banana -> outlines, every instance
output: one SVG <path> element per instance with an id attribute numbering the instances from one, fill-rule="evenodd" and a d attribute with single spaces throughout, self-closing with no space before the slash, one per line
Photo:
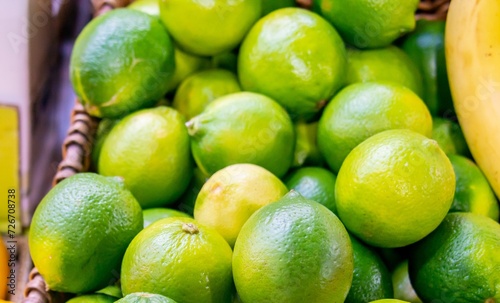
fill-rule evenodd
<path id="1" fill-rule="evenodd" d="M 497 196 L 500 197 L 500 0 L 453 0 L 450 5 L 447 20 L 445 36 L 445 47 L 448 75 L 455 109 L 469 147 L 475 160 L 486 176 Z"/>

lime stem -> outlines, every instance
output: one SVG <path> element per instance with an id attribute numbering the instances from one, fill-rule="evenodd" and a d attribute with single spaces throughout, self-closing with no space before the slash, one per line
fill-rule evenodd
<path id="1" fill-rule="evenodd" d="M 193 234 L 198 234 L 199 232 L 199 228 L 198 230 L 197 226 L 192 223 L 184 223 L 182 226 L 182 230 L 188 233 Z"/>

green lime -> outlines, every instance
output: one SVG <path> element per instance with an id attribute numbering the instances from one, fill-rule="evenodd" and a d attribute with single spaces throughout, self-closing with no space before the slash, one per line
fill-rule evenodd
<path id="1" fill-rule="evenodd" d="M 285 8 L 273 12 L 259 20 L 246 37 L 240 49 L 238 60 L 238 74 L 243 90 L 261 93 L 272 98 L 285 107 L 293 118 L 303 117 L 309 119 L 322 109 L 326 103 L 344 83 L 347 63 L 344 43 L 334 28 L 322 18 L 316 14 L 300 8 Z"/>
<path id="2" fill-rule="evenodd" d="M 452 203 L 455 189 L 455 177 L 452 165 L 436 142 L 410 130 L 401 129 L 384 131 L 369 138 L 352 150 L 345 160 L 337 176 L 336 189 L 336 202 L 338 215 L 349 231 L 370 245 L 384 247 L 402 247 L 413 243 L 422 239 L 436 228 L 446 215 Z"/>
<path id="3" fill-rule="evenodd" d="M 180 85 L 176 92 L 173 102 L 173 107 L 186 117 L 187 121 L 188 120 L 201 113 L 209 103 L 218 98 L 229 94 L 241 91 L 236 75 L 229 71 L 220 69 L 212 69 L 195 73 L 184 80 Z"/>
<path id="4" fill-rule="evenodd" d="M 409 302 L 396 299 L 380 299 L 382 300 L 378 300 L 369 302 L 370 303 L 411 303 Z"/>
<path id="5" fill-rule="evenodd" d="M 148 14 L 159 18 L 160 14 L 159 1 L 157 0 L 135 0 L 126 8 L 137 10 Z"/>
<path id="6" fill-rule="evenodd" d="M 199 168 L 206 174 L 212 174 L 221 169 L 232 164 L 243 163 L 249 163 L 261 166 L 279 177 L 283 176 L 288 170 L 292 163 L 293 159 L 295 136 L 292 121 L 286 112 L 278 103 L 263 95 L 247 92 L 232 94 L 219 98 L 208 105 L 203 113 L 193 118 L 186 124 L 191 138 L 191 149 L 195 160 Z"/>
<path id="7" fill-rule="evenodd" d="M 167 91 L 167 84 L 173 75 L 175 66 L 174 57 L 174 48 L 169 35 L 158 19 L 145 13 L 130 9 L 123 8 L 117 9 L 93 19 L 83 30 L 77 38 L 72 52 L 70 66 L 70 76 L 73 87 L 79 99 L 91 115 L 106 118 L 118 118 L 141 108 L 153 106 Z"/>
<path id="8" fill-rule="evenodd" d="M 99 160 L 99 173 L 108 176 L 123 176 L 126 185 L 137 199 L 143 208 L 157 207 L 173 203 L 180 197 L 189 184 L 193 169 L 189 146 L 189 139 L 182 115 L 172 108 L 163 106 L 139 111 L 126 116 L 112 129 L 102 147 Z"/>
<path id="9" fill-rule="evenodd" d="M 150 208 L 152 209 L 147 209 L 143 210 L 144 226 L 144 228 L 159 220 L 164 218 L 175 217 L 190 217 L 189 215 L 180 211 L 174 209 L 162 208 Z"/>
<path id="10" fill-rule="evenodd" d="M 450 212 L 469 212 L 487 216 L 496 221 L 499 219 L 499 206 L 495 195 L 486 178 L 478 166 L 470 160 L 464 157 L 457 155 L 449 155 L 450 161 L 454 168 L 456 179 L 456 188 L 453 203 L 450 209 Z"/>
<path id="11" fill-rule="evenodd" d="M 181 48 L 190 53 L 203 56 L 210 56 L 219 54 L 233 49 L 241 42 L 254 23 L 258 20 L 261 14 L 261 0 L 216 0 L 210 1 L 188 0 L 160 0 L 160 14 L 163 22 L 174 39 Z"/>
<path id="12" fill-rule="evenodd" d="M 137 293 L 132 293 L 117 301 L 115 302 L 118 303 L 177 303 L 177 302 L 171 299 L 161 295 L 142 292 L 135 292 Z"/>
<path id="13" fill-rule="evenodd" d="M 425 302 L 434 302 L 451 298 L 456 303 L 483 302 L 500 302 L 500 224 L 487 217 L 470 213 L 453 213 L 447 215 L 441 224 L 428 236 L 413 246 L 410 253 L 409 266 L 410 279 L 419 297 Z"/>
<path id="14" fill-rule="evenodd" d="M 331 172 L 323 168 L 317 167 L 303 167 L 289 173 L 285 179 L 285 183 L 290 190 L 295 190 L 307 199 L 315 201 L 325 206 L 333 212 L 336 213 L 335 197 L 335 190 L 336 176 Z"/>
<path id="15" fill-rule="evenodd" d="M 423 101 L 414 93 L 402 85 L 391 83 L 382 83 L 368 82 L 353 84 L 345 88 L 336 95 L 327 106 L 321 117 L 318 127 L 318 145 L 329 166 L 333 171 L 338 172 L 346 156 L 359 144 L 371 136 L 380 132 L 391 129 L 409 129 L 424 135 L 430 137 L 432 132 L 432 118 Z"/>
<path id="16" fill-rule="evenodd" d="M 204 173 L 197 167 L 194 170 L 192 178 L 186 190 L 179 200 L 179 205 L 178 203 L 177 208 L 183 212 L 193 216 L 194 212 L 195 202 L 200 191 L 205 182 L 207 181 L 210 176 Z"/>
<path id="17" fill-rule="evenodd" d="M 97 290 L 106 286 L 113 280 L 118 272 L 125 251 L 131 240 L 143 227 L 142 211 L 137 201 L 125 187 L 121 179 L 113 177 L 105 177 L 92 173 L 79 173 L 62 181 L 50 190 L 37 207 L 32 219 L 29 237 L 29 244 L 31 256 L 35 265 L 43 277 L 48 287 L 54 291 L 76 293 L 83 293 Z"/>
<path id="18" fill-rule="evenodd" d="M 117 285 L 120 283 L 116 282 L 115 284 L 106 286 L 106 287 L 100 290 L 96 291 L 97 294 L 102 294 L 110 296 L 117 298 L 122 298 L 123 296 L 121 290 L 121 288 Z"/>
<path id="19" fill-rule="evenodd" d="M 318 122 L 314 122 L 308 123 L 301 121 L 299 121 L 294 124 L 295 127 L 296 139 L 293 167 L 299 167 L 304 165 L 317 166 L 322 166 L 325 162 L 325 161 L 319 150 L 317 143 L 317 136 Z"/>
<path id="20" fill-rule="evenodd" d="M 168 92 L 174 91 L 180 84 L 184 79 L 198 71 L 203 70 L 210 68 L 211 63 L 209 58 L 197 56 L 183 51 L 177 47 L 174 48 L 175 62 L 176 67 L 173 76 L 169 82 L 168 80 Z"/>
<path id="21" fill-rule="evenodd" d="M 457 154 L 462 155 L 467 157 L 471 157 L 465 138 L 461 129 L 458 123 L 446 119 L 435 117 L 433 117 L 433 122 L 432 139 L 436 140 L 440 146 L 447 155 Z"/>
<path id="22" fill-rule="evenodd" d="M 121 274 L 121 284 L 124 295 L 136 292 L 146 292 L 160 294 L 179 302 L 188 303 L 230 303 L 232 299 L 233 283 L 231 269 L 232 252 L 230 247 L 221 235 L 213 229 L 201 225 L 192 218 L 166 218 L 155 222 L 136 236 L 130 244 L 123 259 Z"/>
<path id="23" fill-rule="evenodd" d="M 261 0 L 262 10 L 262 16 L 264 16 L 268 14 L 273 11 L 277 10 L 281 8 L 290 7 L 294 7 L 296 3 L 295 4 L 295 0 Z"/>
<path id="24" fill-rule="evenodd" d="M 354 263 L 354 271 L 352 285 L 345 301 L 345 303 L 364 303 L 383 298 L 393 298 L 393 287 L 390 273 L 380 257 L 373 249 L 363 244 L 354 237 L 350 236 L 353 251 Z"/>
<path id="25" fill-rule="evenodd" d="M 415 14 L 420 0 L 380 0 L 376 1 L 370 0 L 315 0 L 315 9 L 319 11 L 321 15 L 334 25 L 346 42 L 359 48 L 378 48 L 388 46 L 396 39 L 414 30 L 415 26 Z"/>
<path id="26" fill-rule="evenodd" d="M 349 236 L 339 219 L 323 205 L 306 199 L 296 192 L 292 191 L 281 199 L 262 208 L 249 218 L 241 230 L 234 247 L 233 266 L 234 280 L 238 294 L 242 302 L 268 303 L 283 302 L 306 303 L 344 302 L 351 285 L 353 273 L 353 254 Z"/>
<path id="27" fill-rule="evenodd" d="M 100 152 L 105 141 L 109 133 L 114 126 L 119 120 L 103 119 L 99 123 L 96 133 L 93 147 L 91 153 L 91 162 L 94 169 L 98 171 L 98 165 Z"/>
<path id="28" fill-rule="evenodd" d="M 117 298 L 103 294 L 87 294 L 89 295 L 84 295 L 78 296 L 67 301 L 67 303 L 113 303 L 115 302 Z"/>
<path id="29" fill-rule="evenodd" d="M 220 170 L 213 174 L 203 186 L 196 200 L 194 211 L 194 218 L 200 223 L 215 229 L 224 237 L 231 247 L 233 247 L 241 228 L 251 215 L 260 208 L 270 203 L 277 201 L 289 191 L 280 179 L 265 169 L 259 166 L 251 164 L 234 164 Z"/>
<path id="30" fill-rule="evenodd" d="M 444 42 L 445 20 L 435 20 L 431 21 L 425 20 L 418 20 L 414 31 L 405 38 L 402 44 L 402 48 L 409 56 L 420 70 L 423 80 L 423 98 L 433 115 L 444 114 L 449 116 L 454 112 L 452 99 L 448 80 L 444 48 Z"/>
<path id="31" fill-rule="evenodd" d="M 382 81 L 392 82 L 400 84 L 408 88 L 418 95 L 422 97 L 422 79 L 418 68 L 406 53 L 397 47 L 392 45 L 384 48 L 369 50 L 364 50 L 348 49 L 348 67 L 346 84 L 351 84 L 359 82 Z"/>
<path id="32" fill-rule="evenodd" d="M 415 291 L 411 283 L 408 270 L 408 260 L 405 260 L 397 266 L 392 275 L 392 279 L 394 288 L 394 298 L 407 301 L 413 303 L 423 303 L 418 296 Z"/>

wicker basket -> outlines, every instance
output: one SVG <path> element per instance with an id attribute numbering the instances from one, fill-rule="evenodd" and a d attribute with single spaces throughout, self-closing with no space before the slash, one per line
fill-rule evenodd
<path id="1" fill-rule="evenodd" d="M 74 108 L 71 115 L 71 124 L 66 138 L 63 143 L 62 150 L 63 158 L 58 167 L 57 172 L 53 180 L 54 185 L 66 178 L 80 172 L 88 171 L 90 163 L 90 158 L 93 142 L 99 121 L 99 119 L 93 117 L 86 113 L 82 105 L 76 99 Z M 48 289 L 43 278 L 34 267 L 29 275 L 29 280 L 24 289 L 24 296 L 23 303 L 54 303 L 67 301 L 72 295 L 51 291 Z M 448 9 L 450 0 L 421 0 L 419 7 L 416 13 L 416 19 L 439 20 L 445 20 Z M 128 6 L 127 5 L 134 0 L 91 0 L 94 8 L 94 15 L 97 16 L 115 8 Z M 298 5 L 305 8 L 310 8 L 313 0 L 297 0 Z"/>

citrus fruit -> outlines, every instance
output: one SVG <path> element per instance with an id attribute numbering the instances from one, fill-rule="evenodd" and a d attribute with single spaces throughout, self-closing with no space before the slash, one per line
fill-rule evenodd
<path id="1" fill-rule="evenodd" d="M 268 14 L 271 12 L 281 8 L 288 7 L 294 7 L 295 5 L 295 0 L 261 0 L 262 10 L 262 14 L 263 16 Z"/>
<path id="2" fill-rule="evenodd" d="M 228 95 L 219 98 L 208 105 L 203 113 L 193 118 L 186 124 L 191 138 L 191 149 L 195 160 L 199 168 L 205 173 L 210 175 L 223 168 L 232 164 L 243 163 L 249 163 L 262 166 L 280 178 L 287 172 L 293 161 L 293 157 L 295 136 L 292 121 L 286 112 L 278 103 L 263 95 L 247 92 L 241 92 Z"/>
<path id="3" fill-rule="evenodd" d="M 159 4 L 158 0 L 136 0 L 131 3 L 131 4 L 127 6 L 127 8 L 137 10 L 159 18 L 160 14 Z"/>
<path id="4" fill-rule="evenodd" d="M 112 285 L 109 285 L 102 289 L 95 292 L 97 294 L 102 294 L 110 296 L 117 298 L 122 298 L 122 294 L 121 289 L 118 285 L 119 283 L 117 282 Z"/>
<path id="5" fill-rule="evenodd" d="M 382 300 L 378 300 L 369 302 L 370 303 L 411 303 L 409 302 L 396 299 L 380 299 Z"/>
<path id="6" fill-rule="evenodd" d="M 288 174 L 285 179 L 285 183 L 288 188 L 296 191 L 306 198 L 317 202 L 323 205 L 336 214 L 335 197 L 335 187 L 336 177 L 332 172 L 320 167 L 302 167 Z"/>
<path id="7" fill-rule="evenodd" d="M 86 294 L 88 295 L 84 295 L 78 296 L 67 301 L 67 303 L 114 303 L 117 299 L 117 298 L 103 294 Z"/>
<path id="8" fill-rule="evenodd" d="M 347 297 L 344 303 L 366 303 L 374 300 L 393 297 L 393 287 L 390 273 L 382 260 L 373 249 L 363 244 L 354 237 L 350 236 L 353 251 L 354 265 L 354 270 L 352 284 Z"/>
<path id="9" fill-rule="evenodd" d="M 296 138 L 293 166 L 298 167 L 305 165 L 318 166 L 322 166 L 325 161 L 317 145 L 317 136 L 318 122 L 307 123 L 303 121 L 299 121 L 294 124 L 295 128 Z"/>
<path id="10" fill-rule="evenodd" d="M 146 292 L 160 294 L 179 302 L 188 303 L 231 303 L 233 286 L 231 268 L 232 252 L 230 247 L 221 235 L 212 229 L 201 225 L 192 218 L 166 218 L 155 222 L 136 236 L 128 247 L 123 260 L 121 274 L 122 292 L 126 295 L 136 292 Z"/>
<path id="11" fill-rule="evenodd" d="M 415 12 L 418 6 L 419 0 L 382 0 L 378 1 L 366 0 L 318 0 L 315 6 L 322 16 L 332 23 L 346 42 L 359 48 L 378 48 L 390 45 L 393 41 L 407 33 L 412 31 L 415 27 Z"/>
<path id="12" fill-rule="evenodd" d="M 346 84 L 351 84 L 359 82 L 374 82 L 381 81 L 394 82 L 402 85 L 408 88 L 418 95 L 422 97 L 422 79 L 418 68 L 404 51 L 393 45 L 384 48 L 369 50 L 364 50 L 348 49 L 348 64 Z"/>
<path id="13" fill-rule="evenodd" d="M 438 115 L 446 114 L 448 116 L 454 112 L 452 99 L 447 75 L 446 64 L 444 49 L 444 39 L 445 21 L 441 20 L 435 20 L 431 21 L 422 19 L 417 21 L 415 30 L 403 39 L 402 48 L 409 56 L 419 69 L 421 73 L 423 81 L 423 93 L 422 97 L 433 115 Z"/>
<path id="14" fill-rule="evenodd" d="M 9 282 L 10 270 L 9 266 L 10 262 L 9 260 L 10 258 L 10 253 L 8 253 L 7 248 L 4 243 L 0 238 L 0 299 L 6 299 L 7 293 L 7 284 L 11 282 Z"/>
<path id="15" fill-rule="evenodd" d="M 179 200 L 179 204 L 177 206 L 178 209 L 187 214 L 193 216 L 194 210 L 195 202 L 200 191 L 205 182 L 208 180 L 209 176 L 201 171 L 197 166 L 194 170 L 193 176 L 186 190 Z"/>
<path id="16" fill-rule="evenodd" d="M 196 200 L 194 211 L 194 217 L 197 221 L 206 226 L 214 228 L 224 237 L 231 247 L 233 247 L 242 226 L 253 213 L 262 207 L 278 200 L 288 192 L 287 188 L 280 179 L 267 170 L 259 166 L 251 164 L 234 164 L 220 170 L 213 174 L 203 186 Z"/>
<path id="17" fill-rule="evenodd" d="M 203 111 L 208 103 L 222 96 L 241 91 L 237 78 L 233 73 L 226 70 L 218 69 L 212 69 L 210 70 L 202 71 L 194 74 L 185 79 L 180 85 L 176 92 L 172 105 L 176 109 L 189 120 Z"/>
<path id="18" fill-rule="evenodd" d="M 161 295 L 157 294 L 153 294 L 141 292 L 136 292 L 138 293 L 132 293 L 117 301 L 115 302 L 120 303 L 177 303 L 177 302 L 171 299 Z"/>
<path id="19" fill-rule="evenodd" d="M 290 303 L 311 303 L 344 302 L 351 285 L 353 270 L 353 254 L 348 234 L 339 219 L 323 205 L 306 199 L 296 192 L 292 191 L 277 202 L 265 206 L 253 214 L 241 229 L 234 248 L 233 263 L 233 274 L 237 292 L 242 302 L 263 303 L 285 302 Z"/>
<path id="20" fill-rule="evenodd" d="M 203 70 L 210 68 L 211 62 L 209 58 L 202 57 L 191 54 L 183 51 L 177 47 L 174 48 L 175 64 L 175 69 L 174 73 L 167 86 L 167 91 L 171 92 L 177 88 L 181 82 L 189 76 L 198 71 Z"/>
<path id="21" fill-rule="evenodd" d="M 175 217 L 190 217 L 189 215 L 180 211 L 174 209 L 162 208 L 150 208 L 152 209 L 147 209 L 143 210 L 144 226 L 144 228 L 159 220 L 164 218 Z"/>
<path id="22" fill-rule="evenodd" d="M 408 270 L 408 260 L 405 260 L 397 266 L 392 275 L 392 279 L 394 290 L 394 298 L 406 301 L 413 303 L 422 303 L 422 302 L 416 293 L 411 283 Z"/>
<path id="23" fill-rule="evenodd" d="M 452 203 L 455 189 L 455 177 L 452 165 L 436 142 L 410 130 L 401 129 L 384 131 L 369 138 L 352 150 L 345 160 L 337 176 L 336 189 L 336 202 L 338 215 L 349 231 L 368 244 L 383 247 L 402 247 L 420 240 L 434 230 L 444 218 Z"/>
<path id="24" fill-rule="evenodd" d="M 78 97 L 88 112 L 92 115 L 105 118 L 117 118 L 139 109 L 151 106 L 166 93 L 168 80 L 173 76 L 175 66 L 174 59 L 174 48 L 169 35 L 158 19 L 145 13 L 130 9 L 120 8 L 109 12 L 94 19 L 85 27 L 76 40 L 71 56 L 70 69 L 71 82 Z"/>
<path id="25" fill-rule="evenodd" d="M 458 123 L 445 119 L 437 117 L 433 117 L 433 124 L 432 137 L 440 146 L 447 155 L 456 154 L 462 155 L 467 157 L 471 157 L 469 150 L 462 131 Z"/>
<path id="26" fill-rule="evenodd" d="M 121 179 L 114 177 L 106 177 L 91 173 L 79 173 L 62 181 L 50 190 L 37 207 L 32 219 L 29 237 L 29 244 L 31 256 L 35 265 L 51 290 L 63 292 L 80 293 L 92 291 L 102 288 L 112 282 L 118 272 L 125 251 L 131 240 L 143 227 L 142 211 L 137 201 L 125 187 Z"/>
<path id="27" fill-rule="evenodd" d="M 500 302 L 500 224 L 487 217 L 470 213 L 452 213 L 447 216 L 435 231 L 412 247 L 410 254 L 409 265 L 410 279 L 419 297 L 425 302 L 433 302 L 437 300 L 452 300 L 457 303 L 476 302 Z"/>
<path id="28" fill-rule="evenodd" d="M 391 129 L 409 129 L 429 137 L 432 133 L 432 118 L 424 103 L 415 93 L 401 85 L 390 83 L 382 83 L 369 82 L 350 85 L 338 93 L 325 108 L 318 125 L 318 146 L 327 163 L 333 171 L 338 172 L 344 160 L 353 148 L 371 136 L 380 132 Z"/>
<path id="29" fill-rule="evenodd" d="M 285 8 L 273 12 L 259 20 L 247 35 L 241 46 L 238 61 L 238 74 L 243 90 L 261 93 L 272 98 L 286 108 L 293 118 L 299 117 L 310 118 L 322 109 L 326 103 L 343 84 L 347 64 L 345 46 L 335 29 L 317 14 L 298 8 Z"/>
<path id="30" fill-rule="evenodd" d="M 141 110 L 128 115 L 113 127 L 102 147 L 100 155 L 98 168 L 100 174 L 110 176 L 122 176 L 126 185 L 139 202 L 143 208 L 157 207 L 173 203 L 184 191 L 188 186 L 192 173 L 192 164 L 189 147 L 189 139 L 182 115 L 175 110 L 164 106 Z"/>
<path id="31" fill-rule="evenodd" d="M 467 158 L 457 155 L 449 155 L 450 162 L 453 166 L 456 178 L 456 188 L 453 203 L 450 209 L 450 212 L 470 212 L 490 217 L 497 222 L 499 218 L 499 206 L 495 195 L 486 178 L 477 165 Z"/>
<path id="32" fill-rule="evenodd" d="M 97 170 L 99 159 L 100 152 L 102 148 L 102 146 L 106 139 L 109 133 L 113 127 L 119 120 L 106 119 L 102 119 L 99 123 L 96 133 L 93 147 L 91 152 L 91 156 L 92 166 Z"/>
<path id="33" fill-rule="evenodd" d="M 261 0 L 240 0 L 238 1 L 226 0 L 202 1 L 194 0 L 160 0 L 160 13 L 161 19 L 176 42 L 184 50 L 195 55 L 209 56 L 216 55 L 232 49 L 236 47 L 261 15 Z"/>

